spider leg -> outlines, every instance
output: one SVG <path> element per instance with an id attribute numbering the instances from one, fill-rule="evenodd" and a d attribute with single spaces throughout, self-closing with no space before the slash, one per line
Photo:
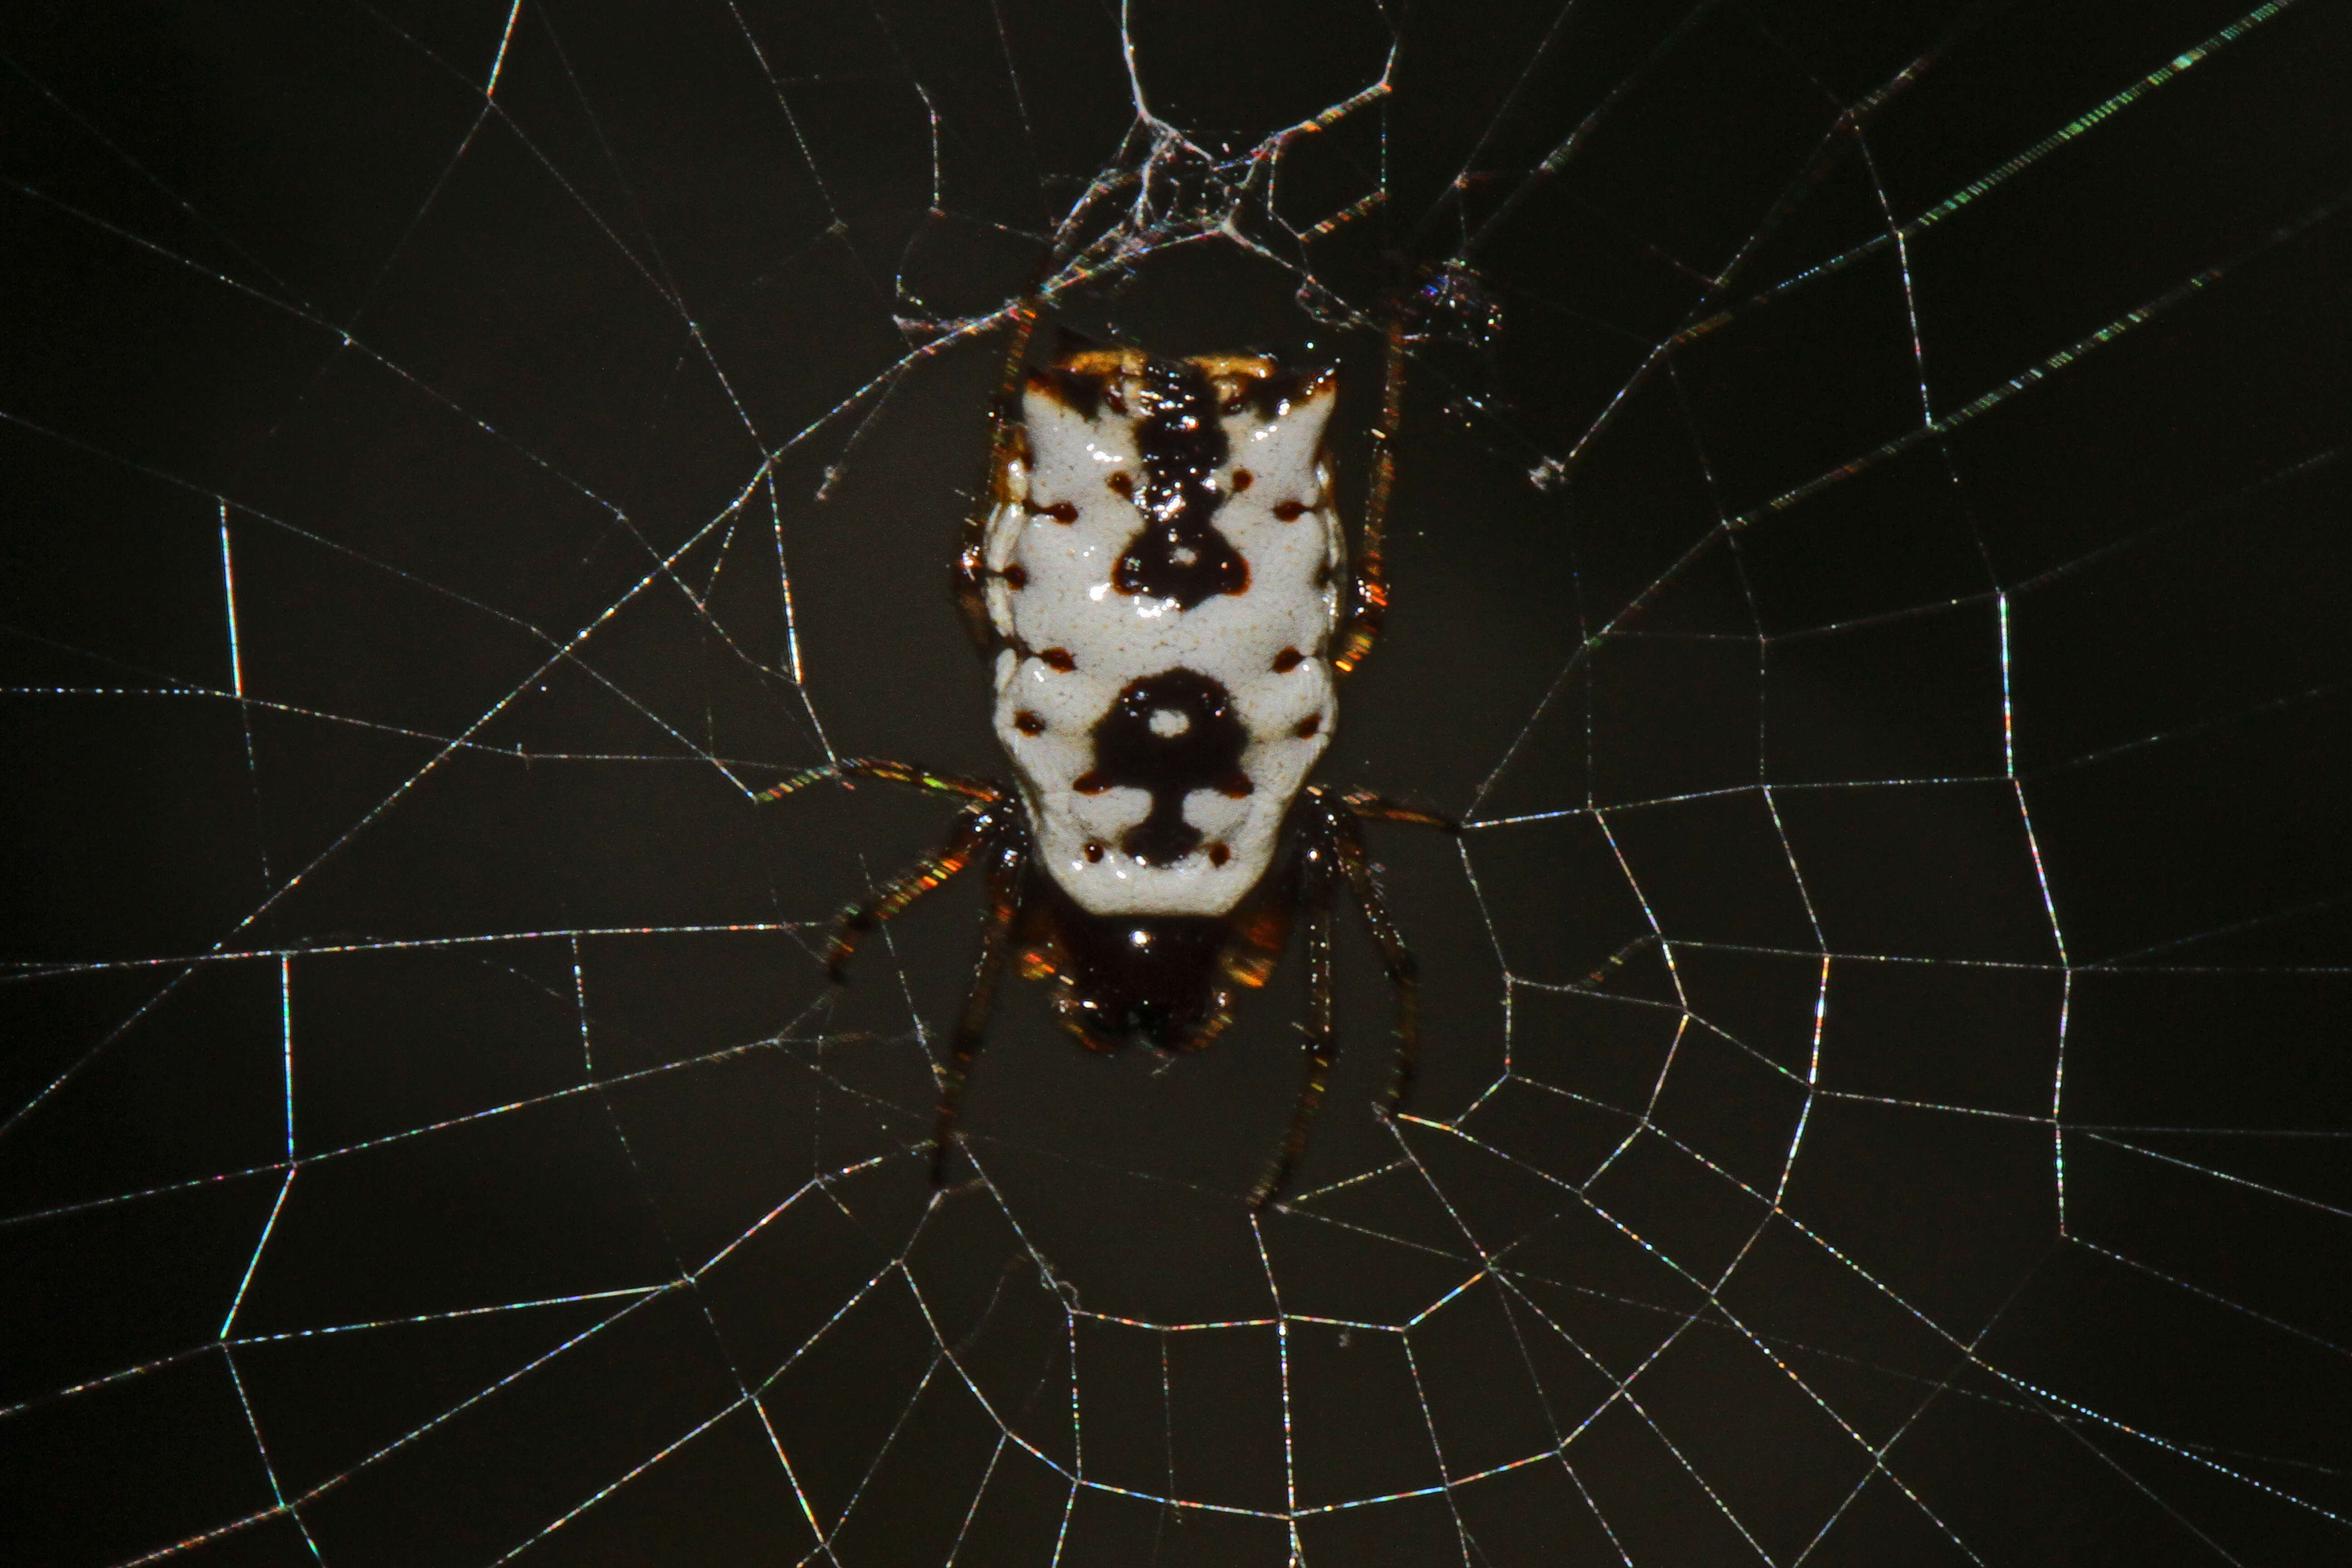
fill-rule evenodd
<path id="1" fill-rule="evenodd" d="M 1350 791 L 1339 798 L 1339 804 L 1355 816 L 1363 819 L 1399 822 L 1433 827 L 1450 834 L 1459 834 L 1461 826 L 1454 819 L 1391 801 L 1368 791 Z"/>
<path id="2" fill-rule="evenodd" d="M 961 1099 L 972 1062 L 984 1039 L 1020 910 L 1019 888 L 1026 858 L 1025 846 L 1017 835 L 1007 835 L 997 845 L 987 870 L 990 901 L 981 950 L 951 1041 L 950 1064 L 941 1079 L 941 1098 L 932 1151 L 931 1173 L 934 1189 L 943 1186 L 946 1168 L 957 1128 Z"/>
<path id="3" fill-rule="evenodd" d="M 1395 477 L 1395 441 L 1402 417 L 1407 368 L 1408 326 L 1404 290 L 1401 289 L 1391 302 L 1386 333 L 1383 401 L 1381 419 L 1371 431 L 1372 458 L 1364 508 L 1358 531 L 1351 608 L 1333 644 L 1330 661 L 1339 674 L 1349 674 L 1365 658 L 1380 636 L 1389 598 L 1382 550 L 1385 521 Z"/>
<path id="4" fill-rule="evenodd" d="M 1412 822 L 1458 833 L 1458 826 L 1448 818 L 1395 805 L 1360 791 L 1341 797 L 1335 810 L 1318 786 L 1311 786 L 1327 817 L 1338 868 L 1347 879 L 1382 956 L 1384 971 L 1397 996 L 1397 1037 L 1396 1068 L 1385 1111 L 1391 1118 L 1402 1110 L 1415 1075 L 1419 1045 L 1418 965 L 1382 900 L 1358 818 Z"/>
<path id="5" fill-rule="evenodd" d="M 921 860 L 866 900 L 845 907 L 835 919 L 826 951 L 827 977 L 835 984 L 845 984 L 845 964 L 864 937 L 926 894 L 940 887 L 965 869 L 1000 831 L 1000 824 L 990 806 L 976 805 L 961 814 L 943 849 Z"/>
<path id="6" fill-rule="evenodd" d="M 1263 1211 L 1288 1184 L 1323 1098 L 1336 1053 L 1333 1023 L 1331 913 L 1335 879 L 1333 847 L 1327 832 L 1319 830 L 1318 813 L 1308 816 L 1299 868 L 1307 911 L 1308 1010 L 1304 1030 L 1306 1076 L 1287 1134 L 1276 1158 L 1249 1200 L 1252 1212 Z"/>
<path id="7" fill-rule="evenodd" d="M 903 784 L 925 793 L 971 801 L 960 815 L 944 847 L 836 916 L 826 952 L 827 976 L 834 984 L 845 984 L 847 962 L 865 936 L 969 868 L 974 859 L 986 855 L 990 903 L 982 948 L 950 1043 L 950 1065 L 941 1078 L 941 1099 L 930 1163 L 934 1187 L 941 1186 L 967 1073 L 985 1035 L 1021 906 L 1020 885 L 1028 850 L 1017 816 L 1005 814 L 1006 793 L 998 786 L 965 776 L 933 773 L 909 764 L 871 758 L 844 758 L 786 780 L 756 798 L 770 801 L 816 783 L 863 778 Z"/>
<path id="8" fill-rule="evenodd" d="M 1007 465 L 1019 450 L 1024 432 L 1018 416 L 1028 344 L 1042 312 L 1036 295 L 1023 300 L 1010 310 L 1011 341 L 992 408 L 993 426 L 988 483 L 966 520 L 951 576 L 954 596 L 975 642 L 984 653 L 996 647 L 996 635 L 989 618 L 984 594 L 986 576 L 985 552 L 989 522 L 1007 499 L 1003 478 Z"/>
<path id="9" fill-rule="evenodd" d="M 794 775 L 754 796 L 757 802 L 773 801 L 818 783 L 869 779 L 901 784 L 923 793 L 961 798 L 987 805 L 998 805 L 1005 797 L 1001 788 L 988 782 L 960 775 L 936 773 L 909 764 L 878 758 L 841 758 Z"/>

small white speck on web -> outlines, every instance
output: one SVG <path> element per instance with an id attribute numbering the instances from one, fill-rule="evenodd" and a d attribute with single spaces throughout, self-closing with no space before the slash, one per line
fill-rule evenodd
<path id="1" fill-rule="evenodd" d="M 1190 720 L 1187 715 L 1174 709 L 1161 709 L 1152 711 L 1148 724 L 1155 735 L 1164 738 L 1172 738 L 1185 733 L 1190 729 Z"/>

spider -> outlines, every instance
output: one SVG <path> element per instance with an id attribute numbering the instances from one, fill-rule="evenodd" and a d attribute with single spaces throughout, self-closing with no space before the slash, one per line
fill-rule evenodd
<path id="1" fill-rule="evenodd" d="M 1449 818 L 1307 780 L 1333 731 L 1336 677 L 1352 671 L 1377 640 L 1388 598 L 1381 553 L 1409 341 L 1402 310 L 1387 328 L 1384 399 L 1353 573 L 1322 438 L 1338 395 L 1337 372 L 1242 353 L 1166 360 L 1070 336 L 1050 367 L 1027 367 L 1034 308 L 1022 308 L 997 404 L 989 488 L 966 528 L 952 575 L 957 601 L 995 673 L 994 726 L 1015 773 L 1015 787 L 872 758 L 842 758 L 762 792 L 771 800 L 821 781 L 883 780 L 962 803 L 947 845 L 837 917 L 827 947 L 827 974 L 837 984 L 862 937 L 977 864 L 989 893 L 980 955 L 954 1031 L 932 1149 L 933 1185 L 943 1185 L 961 1098 L 1009 957 L 1024 978 L 1051 980 L 1055 1015 L 1086 1047 L 1107 1051 L 1133 1037 L 1171 1052 L 1204 1048 L 1226 1028 L 1241 994 L 1265 985 L 1302 907 L 1309 969 L 1304 1081 L 1286 1138 L 1249 1200 L 1255 1212 L 1282 1193 L 1303 1150 L 1333 1061 L 1331 908 L 1342 882 L 1360 906 L 1397 1000 L 1397 1055 L 1385 1112 L 1401 1110 L 1412 1081 L 1418 1035 L 1416 965 L 1381 898 L 1359 820 L 1404 821 L 1456 832 Z"/>

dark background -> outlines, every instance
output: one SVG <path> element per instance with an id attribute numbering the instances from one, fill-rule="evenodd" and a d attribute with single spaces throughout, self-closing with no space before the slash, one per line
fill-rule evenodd
<path id="1" fill-rule="evenodd" d="M 1128 39 L 1150 110 L 1195 141 L 1055 229 L 1096 177 L 1146 161 L 1112 7 L 1002 0 L 912 6 L 481 6 L 109 5 L 15 14 L 0 30 L 0 562 L 8 823 L 0 1047 L 0 1555 L 10 1561 L 385 1563 L 839 1562 L 1508 1564 L 2316 1563 L 2352 1547 L 2346 776 L 2347 17 L 2336 5 L 2022 5 L 1135 6 Z M 944 568 L 982 470 L 1002 337 L 954 331 L 1055 276 L 1054 322 L 1179 353 L 1265 345 L 1342 363 L 1341 492 L 1360 494 L 1386 257 L 1454 269 L 1458 301 L 1417 345 L 1394 516 L 1392 631 L 1345 695 L 1327 776 L 1464 815 L 1465 839 L 1375 829 L 1393 908 L 1429 972 L 1421 1121 L 1378 1123 L 1387 995 L 1359 936 L 1340 955 L 1345 1056 L 1292 1207 L 1253 1226 L 1243 1205 L 1295 1090 L 1296 963 L 1209 1053 L 1087 1058 L 1013 987 L 969 1101 L 975 1183 L 927 1207 L 928 1054 L 963 984 L 977 895 L 958 888 L 908 916 L 833 996 L 814 958 L 830 910 L 937 841 L 941 808 L 877 788 L 748 798 L 833 748 L 985 773 L 1001 767 Z M 1379 79 L 1394 92 L 1289 143 L 1237 196 L 1244 153 Z M 1055 273 L 1146 199 L 1123 261 Z"/>

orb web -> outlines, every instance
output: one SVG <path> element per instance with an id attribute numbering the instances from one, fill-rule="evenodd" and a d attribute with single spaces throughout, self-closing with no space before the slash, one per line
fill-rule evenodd
<path id="1" fill-rule="evenodd" d="M 39 1562 L 1252 1563 L 2306 1562 L 2346 1550 L 2347 1366 L 2345 725 L 2345 17 L 2325 7 L 1506 6 L 1463 16 L 1336 4 L 1268 22 L 1005 1 L 926 8 L 277 7 L 8 24 L 9 354 L 0 400 L 12 493 L 6 630 L 12 840 L 0 1141 L 0 1426 Z M 935 845 L 942 813 L 876 785 L 754 804 L 769 784 L 844 754 L 1001 773 L 946 569 L 982 478 L 1006 336 L 1024 318 L 1175 354 L 1265 347 L 1339 365 L 1342 504 L 1360 509 L 1386 319 L 1411 299 L 1387 633 L 1347 695 L 1324 776 L 1461 816 L 1460 841 L 1374 827 L 1391 903 L 1427 971 L 1422 1077 L 1402 1117 L 1382 1121 L 1389 1002 L 1360 932 L 1340 952 L 1341 1067 L 1291 1196 L 1255 1220 L 1244 1206 L 1299 1079 L 1297 959 L 1200 1056 L 1087 1056 L 1012 987 L 973 1079 L 961 1180 L 929 1188 L 936 1058 L 971 965 L 975 889 L 950 889 L 869 942 L 845 992 L 821 968 L 831 910 Z"/>

